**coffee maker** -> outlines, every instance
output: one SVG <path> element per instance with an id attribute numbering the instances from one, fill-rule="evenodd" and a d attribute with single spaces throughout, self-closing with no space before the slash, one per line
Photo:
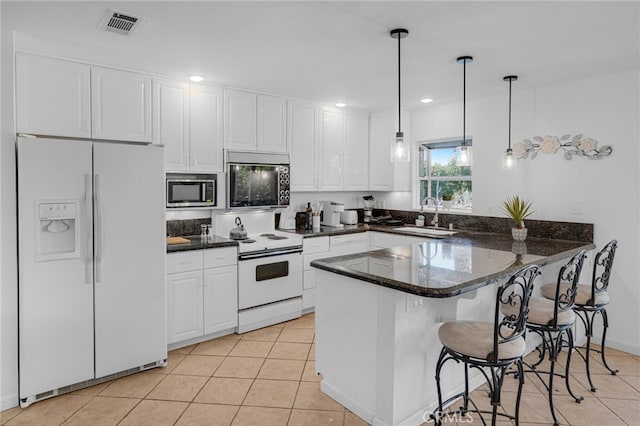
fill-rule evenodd
<path id="1" fill-rule="evenodd" d="M 321 224 L 325 226 L 340 228 L 343 228 L 344 224 L 340 223 L 340 213 L 344 211 L 344 204 L 338 202 L 326 201 L 322 203 L 322 217 Z"/>
<path id="2" fill-rule="evenodd" d="M 374 197 L 371 195 L 366 195 L 368 196 L 363 196 L 364 212 L 364 222 L 370 222 L 372 218 L 372 213 L 375 202 Z"/>

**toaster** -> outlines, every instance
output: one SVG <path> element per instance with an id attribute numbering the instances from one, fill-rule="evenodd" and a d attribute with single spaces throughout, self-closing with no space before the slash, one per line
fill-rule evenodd
<path id="1" fill-rule="evenodd" d="M 344 211 L 340 213 L 340 223 L 347 225 L 353 225 L 357 224 L 358 218 L 357 211 L 353 210 L 347 210 L 349 211 Z"/>

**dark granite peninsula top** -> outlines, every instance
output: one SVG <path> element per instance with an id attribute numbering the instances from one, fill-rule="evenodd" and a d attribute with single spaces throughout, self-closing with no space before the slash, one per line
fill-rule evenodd
<path id="1" fill-rule="evenodd" d="M 519 269 L 530 264 L 544 265 L 569 258 L 581 250 L 590 250 L 596 247 L 593 243 L 539 238 L 528 238 L 526 242 L 515 242 L 510 235 L 491 233 L 469 232 L 461 232 L 455 236 L 437 240 L 431 239 L 410 245 L 311 261 L 311 266 L 324 270 L 401 291 L 427 297 L 443 298 L 456 296 L 504 279 Z"/>
<path id="2" fill-rule="evenodd" d="M 199 235 L 197 236 L 188 236 L 182 237 L 189 240 L 189 243 L 173 244 L 167 244 L 167 253 L 213 248 L 230 247 L 236 247 L 239 245 L 237 241 L 227 238 L 215 235 L 213 237 L 203 241 Z"/>

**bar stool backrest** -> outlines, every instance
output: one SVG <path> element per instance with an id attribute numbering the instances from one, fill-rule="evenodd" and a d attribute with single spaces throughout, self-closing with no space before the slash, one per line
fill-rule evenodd
<path id="1" fill-rule="evenodd" d="M 599 252 L 597 254 L 594 261 L 592 281 L 591 298 L 588 304 L 593 306 L 596 299 L 596 294 L 607 291 L 613 262 L 616 249 L 617 249 L 617 240 L 612 240 Z"/>
<path id="2" fill-rule="evenodd" d="M 572 257 L 568 263 L 561 268 L 558 275 L 554 303 L 554 317 L 549 323 L 550 326 L 557 327 L 558 323 L 558 317 L 559 313 L 570 310 L 574 305 L 575 300 L 578 288 L 579 280 L 586 255 L 586 251 L 582 250 Z"/>
<path id="3" fill-rule="evenodd" d="M 528 307 L 529 301 L 533 288 L 535 278 L 540 274 L 538 265 L 531 265 L 520 270 L 511 276 L 509 280 L 498 288 L 496 299 L 496 303 L 494 319 L 494 328 L 493 351 L 487 356 L 487 360 L 491 362 L 496 362 L 498 357 L 498 350 L 499 344 L 505 343 L 516 339 L 522 336 L 525 332 L 528 313 Z M 501 313 L 508 310 L 502 309 L 507 305 L 512 306 L 518 306 L 519 308 L 516 313 L 505 314 L 500 321 Z"/>

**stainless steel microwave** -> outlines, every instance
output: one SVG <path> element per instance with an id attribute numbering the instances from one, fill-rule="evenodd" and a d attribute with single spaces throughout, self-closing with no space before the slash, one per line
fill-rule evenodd
<path id="1" fill-rule="evenodd" d="M 288 154 L 253 152 L 227 151 L 226 163 L 227 167 L 227 207 L 232 209 L 245 207 L 252 208 L 279 207 L 289 206 L 290 200 L 290 167 Z"/>
<path id="2" fill-rule="evenodd" d="M 215 207 L 217 204 L 217 175 L 213 174 L 195 174 L 167 173 L 166 178 L 166 205 L 168 208 L 189 207 Z"/>

